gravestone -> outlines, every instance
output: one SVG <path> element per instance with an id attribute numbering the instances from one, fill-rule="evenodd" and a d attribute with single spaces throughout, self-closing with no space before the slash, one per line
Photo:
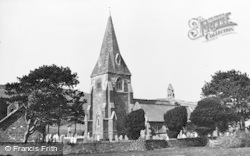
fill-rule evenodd
<path id="1" fill-rule="evenodd" d="M 59 142 L 63 142 L 64 136 L 65 135 L 61 135 L 59 139 Z"/>
<path id="2" fill-rule="evenodd" d="M 185 134 L 182 134 L 181 138 L 187 138 Z"/>
<path id="3" fill-rule="evenodd" d="M 198 135 L 195 131 L 194 133 L 194 136 L 195 138 L 199 136 Z"/>
<path id="4" fill-rule="evenodd" d="M 145 130 L 141 130 L 140 133 L 140 138 L 144 139 L 145 137 Z"/>
<path id="5" fill-rule="evenodd" d="M 109 141 L 113 141 L 113 137 L 111 133 L 109 136 Z"/>
<path id="6" fill-rule="evenodd" d="M 59 138 L 58 134 L 55 134 L 53 137 L 53 142 L 59 142 Z"/>
<path id="7" fill-rule="evenodd" d="M 47 142 L 50 142 L 51 136 L 51 134 L 47 134 L 45 138 L 46 143 Z"/>
<path id="8" fill-rule="evenodd" d="M 119 136 L 115 135 L 115 141 L 118 141 L 118 137 Z"/>
<path id="9" fill-rule="evenodd" d="M 125 140 L 128 141 L 129 140 L 126 134 L 125 136 Z"/>
<path id="10" fill-rule="evenodd" d="M 122 139 L 123 141 L 123 136 L 121 134 L 119 137 L 120 142 Z"/>

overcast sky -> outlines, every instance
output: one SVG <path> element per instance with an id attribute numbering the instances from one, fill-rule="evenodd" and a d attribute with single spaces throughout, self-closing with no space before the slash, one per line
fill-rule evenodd
<path id="1" fill-rule="evenodd" d="M 238 0 L 183 0 L 128 0 L 124 1 L 118 0 L 34 0 L 0 0 L 0 84 L 17 81 L 16 77 L 20 77 L 41 66 L 55 64 L 59 66 L 70 67 L 71 70 L 78 73 L 80 83 L 78 88 L 85 92 L 89 92 L 90 88 L 90 75 L 98 59 L 105 30 L 109 14 L 109 5 L 111 8 L 111 12 L 120 51 L 132 75 L 132 84 L 135 98 L 153 99 L 166 97 L 168 84 L 171 83 L 175 91 L 176 98 L 189 101 L 196 101 L 200 100 L 201 89 L 205 82 L 211 80 L 211 76 L 218 70 L 224 71 L 234 69 L 250 74 L 250 0 Z M 205 42 L 205 38 L 194 40 L 189 39 L 188 34 L 189 29 L 188 22 L 191 18 L 202 17 L 206 19 L 226 12 L 231 12 L 230 20 L 238 24 L 235 28 L 235 33 L 221 36 L 214 40 Z"/>

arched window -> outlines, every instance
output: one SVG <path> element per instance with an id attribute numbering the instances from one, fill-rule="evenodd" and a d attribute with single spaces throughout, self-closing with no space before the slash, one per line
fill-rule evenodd
<path id="1" fill-rule="evenodd" d="M 101 89 L 102 86 L 101 85 L 102 82 L 101 79 L 97 79 L 95 83 L 96 83 L 96 87 L 97 89 Z"/>
<path id="2" fill-rule="evenodd" d="M 122 90 L 123 88 L 123 82 L 121 78 L 120 77 L 117 79 L 116 86 L 117 91 L 118 90 Z"/>
<path id="3" fill-rule="evenodd" d="M 97 119 L 97 125 L 99 128 L 100 124 L 100 118 L 98 114 Z"/>

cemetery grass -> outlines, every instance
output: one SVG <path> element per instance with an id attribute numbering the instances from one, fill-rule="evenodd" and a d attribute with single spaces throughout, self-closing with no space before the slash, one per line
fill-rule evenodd
<path id="1" fill-rule="evenodd" d="M 128 152 L 108 153 L 88 154 L 84 154 L 66 155 L 69 156 L 250 156 L 250 147 L 242 148 L 221 148 L 201 147 L 188 147 L 186 148 L 171 148 L 159 149 L 148 151 Z"/>

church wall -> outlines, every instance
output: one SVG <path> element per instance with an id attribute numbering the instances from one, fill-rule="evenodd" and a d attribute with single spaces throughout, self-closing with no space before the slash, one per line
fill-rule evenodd
<path id="1" fill-rule="evenodd" d="M 130 104 L 133 100 L 133 96 L 129 89 L 130 81 L 130 76 L 114 74 L 108 73 L 109 74 L 98 75 L 100 76 L 93 77 L 91 83 L 92 83 L 93 91 L 92 98 L 93 96 L 92 102 L 93 100 L 93 126 L 92 124 L 94 138 L 97 139 L 98 134 L 100 139 L 105 139 L 110 135 L 107 133 L 111 133 L 116 134 L 110 131 L 117 130 L 118 135 L 123 134 L 125 133 L 124 122 L 125 117 L 128 112 L 130 112 Z M 115 87 L 116 87 L 116 81 L 119 76 L 127 86 L 123 86 L 123 90 L 117 91 Z M 112 111 L 113 109 L 116 113 L 117 119 L 116 121 L 104 123 L 104 118 L 110 118 Z M 111 84 L 111 88 L 107 88 L 107 85 L 109 81 Z M 99 121 L 100 123 L 98 127 L 97 120 L 97 116 L 99 116 Z M 111 108 L 111 103 L 114 103 L 114 108 Z M 113 127 L 112 129 L 109 127 Z M 117 125 L 114 127 L 112 126 Z M 113 125 L 111 125 L 112 122 Z"/>
<path id="2" fill-rule="evenodd" d="M 92 85 L 94 89 L 93 92 L 93 130 L 96 134 L 100 134 L 101 135 L 107 132 L 105 132 L 106 126 L 107 124 L 104 125 L 103 120 L 99 128 L 95 127 L 97 118 L 96 119 L 97 111 L 98 113 L 103 115 L 103 118 L 110 118 L 113 109 L 115 111 L 117 118 L 117 123 L 112 122 L 112 124 L 114 124 L 118 126 L 114 128 L 111 129 L 117 129 L 118 134 L 123 134 L 124 132 L 124 120 L 125 116 L 129 111 L 130 113 L 130 104 L 132 101 L 133 96 L 132 93 L 129 93 L 129 86 L 128 81 L 130 84 L 130 76 L 125 75 L 121 75 L 108 73 L 109 74 L 105 74 L 97 76 L 92 78 Z M 123 86 L 123 90 L 119 91 L 116 91 L 116 81 L 119 76 L 127 86 Z M 111 88 L 107 89 L 107 85 L 109 81 L 111 84 Z M 97 83 L 101 83 L 101 89 L 96 87 L 98 87 Z M 114 108 L 111 108 L 110 103 L 114 103 Z M 108 126 L 113 127 L 113 126 L 110 121 L 108 125 Z M 101 139 L 106 139 L 107 134 L 104 138 L 101 136 Z M 104 109 L 103 106 L 105 103 L 106 103 L 106 105 Z M 109 128 L 108 132 L 110 132 L 110 128 Z"/>
<path id="3" fill-rule="evenodd" d="M 101 109 L 102 105 L 102 92 L 100 92 L 93 95 L 93 126 L 92 124 L 93 128 L 93 134 L 95 138 L 97 136 L 95 135 L 100 135 L 100 138 L 102 138 L 102 113 Z"/>

